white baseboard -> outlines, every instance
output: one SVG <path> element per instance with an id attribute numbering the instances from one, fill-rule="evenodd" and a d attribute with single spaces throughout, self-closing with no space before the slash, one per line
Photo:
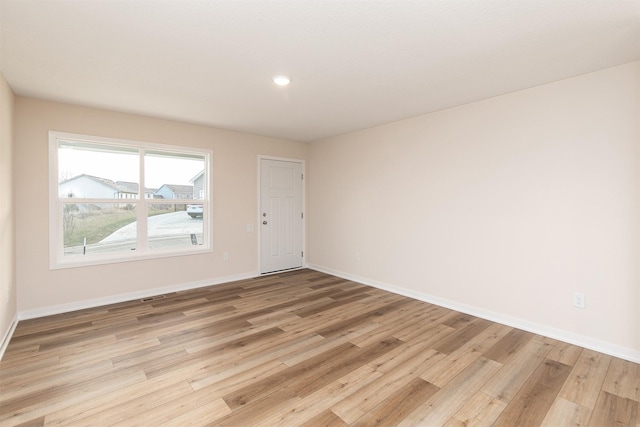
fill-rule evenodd
<path id="1" fill-rule="evenodd" d="M 198 281 L 179 284 L 129 293 L 81 301 L 65 304 L 22 311 L 18 312 L 18 319 L 23 320 L 48 316 L 63 313 L 102 306 L 154 296 L 169 293 L 204 287 L 253 278 L 259 276 L 259 272 L 248 272 L 239 274 Z"/>
<path id="2" fill-rule="evenodd" d="M 0 343 L 0 361 L 2 360 L 5 352 L 12 337 L 16 327 L 18 323 L 18 315 L 17 312 L 10 324 L 8 329 L 5 334 Z"/>
<path id="3" fill-rule="evenodd" d="M 303 267 L 367 285 L 414 299 L 433 304 L 538 334 L 624 359 L 636 363 L 640 363 L 640 351 L 564 330 L 537 323 L 453 301 L 427 294 L 406 289 L 386 283 L 321 266 L 313 264 L 307 264 Z M 175 292 L 260 277 L 260 272 L 248 272 L 240 274 L 193 282 L 100 298 L 18 312 L 0 345 L 0 361 L 2 358 L 19 320 L 24 320 L 101 306 Z"/>
<path id="4" fill-rule="evenodd" d="M 600 352 L 636 363 L 640 363 L 640 351 L 564 330 L 495 312 L 477 307 L 423 293 L 410 290 L 386 283 L 313 264 L 308 264 L 307 268 L 339 277 L 421 301 L 433 304 L 520 329 Z"/>

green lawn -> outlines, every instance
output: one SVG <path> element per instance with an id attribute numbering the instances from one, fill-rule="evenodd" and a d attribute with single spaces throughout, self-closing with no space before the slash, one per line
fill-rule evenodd
<path id="1" fill-rule="evenodd" d="M 110 209 L 108 210 L 95 210 L 87 212 L 76 212 L 72 213 L 74 218 L 72 221 L 73 224 L 71 233 L 65 233 L 64 247 L 82 246 L 85 238 L 87 239 L 86 243 L 91 244 L 99 242 L 117 230 L 126 225 L 136 221 L 136 214 L 134 210 L 120 209 Z M 148 215 L 151 216 L 172 212 L 174 210 L 151 210 Z"/>

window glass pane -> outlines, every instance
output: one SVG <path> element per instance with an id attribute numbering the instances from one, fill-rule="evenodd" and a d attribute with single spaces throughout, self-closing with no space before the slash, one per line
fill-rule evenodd
<path id="1" fill-rule="evenodd" d="M 155 204 L 149 209 L 147 223 L 148 244 L 150 249 L 181 249 L 203 245 L 203 220 L 204 214 L 203 209 L 203 205 L 199 204 Z"/>
<path id="2" fill-rule="evenodd" d="M 205 166 L 205 159 L 203 155 L 198 155 L 152 151 L 145 152 L 145 182 L 148 190 L 153 192 L 153 197 L 157 199 L 188 199 L 199 198 L 200 190 L 203 190 L 206 181 L 204 172 Z"/>
<path id="3" fill-rule="evenodd" d="M 137 149 L 76 141 L 63 141 L 59 142 L 58 148 L 59 192 L 59 197 L 133 199 L 138 198 L 139 186 L 139 153 Z"/>
<path id="4" fill-rule="evenodd" d="M 77 204 L 73 203 L 62 203 L 62 216 L 64 251 L 64 256 L 80 256 L 101 253 L 129 252 L 136 249 L 137 237 L 136 204 L 126 203 Z"/>
<path id="5" fill-rule="evenodd" d="M 128 260 L 163 257 L 188 253 L 210 251 L 210 223 L 210 206 L 207 170 L 210 165 L 210 151 L 193 148 L 170 146 L 56 132 L 49 132 L 50 150 L 51 210 L 56 213 L 49 218 L 52 231 L 50 244 L 52 269 L 101 264 Z"/>

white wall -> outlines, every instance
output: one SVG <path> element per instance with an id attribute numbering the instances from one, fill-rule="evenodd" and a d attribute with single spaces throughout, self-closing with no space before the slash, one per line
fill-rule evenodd
<path id="1" fill-rule="evenodd" d="M 3 351 L 2 344 L 6 344 L 5 339 L 8 335 L 17 314 L 16 296 L 15 247 L 14 185 L 13 176 L 13 118 L 14 96 L 3 75 L 0 72 L 0 358 Z"/>
<path id="2" fill-rule="evenodd" d="M 308 171 L 308 258 L 310 266 L 383 286 L 397 287 L 401 292 L 436 301 L 627 357 L 640 360 L 640 63 L 636 62 L 434 113 L 311 143 Z M 586 293 L 586 310 L 572 307 L 573 291 Z"/>
<path id="3" fill-rule="evenodd" d="M 220 130 L 208 127 L 155 119 L 21 97 L 15 97 L 15 188 L 17 212 L 16 223 L 16 268 L 19 312 L 27 317 L 72 309 L 87 303 L 104 303 L 123 295 L 142 294 L 156 289 L 181 285 L 192 286 L 254 275 L 258 273 L 258 232 L 246 233 L 246 224 L 253 224 L 257 231 L 257 176 L 258 154 L 307 160 L 308 144 Z M 212 149 L 213 209 L 213 253 L 50 271 L 48 258 L 48 134 L 50 130 L 165 144 Z M 224 263 L 222 255 L 227 250 L 230 260 Z"/>

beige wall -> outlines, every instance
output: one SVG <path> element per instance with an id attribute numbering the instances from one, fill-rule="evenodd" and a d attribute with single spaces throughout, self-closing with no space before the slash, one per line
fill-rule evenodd
<path id="1" fill-rule="evenodd" d="M 16 300 L 15 246 L 13 163 L 13 118 L 14 96 L 3 75 L 0 72 L 0 345 L 7 334 L 17 313 Z"/>
<path id="2" fill-rule="evenodd" d="M 636 62 L 434 113 L 312 143 L 308 171 L 309 265 L 384 286 L 395 286 L 409 293 L 456 306 L 597 347 L 640 359 L 640 155 L 639 108 L 640 63 Z M 572 307 L 573 291 L 586 293 L 586 310 Z"/>
<path id="3" fill-rule="evenodd" d="M 258 232 L 246 233 L 246 224 L 256 224 L 257 210 L 257 155 L 286 157 L 307 160 L 308 145 L 300 143 L 220 130 L 207 127 L 155 119 L 21 97 L 15 97 L 15 185 L 17 213 L 16 222 L 16 237 L 18 300 L 19 312 L 33 312 L 50 307 L 71 307 L 76 303 L 96 300 L 177 285 L 198 283 L 218 279 L 224 280 L 238 276 L 258 273 Z M 48 240 L 48 136 L 49 130 L 211 149 L 213 153 L 212 167 L 213 189 L 213 253 L 49 271 Z M 223 263 L 222 254 L 225 250 L 229 252 L 230 260 Z"/>

